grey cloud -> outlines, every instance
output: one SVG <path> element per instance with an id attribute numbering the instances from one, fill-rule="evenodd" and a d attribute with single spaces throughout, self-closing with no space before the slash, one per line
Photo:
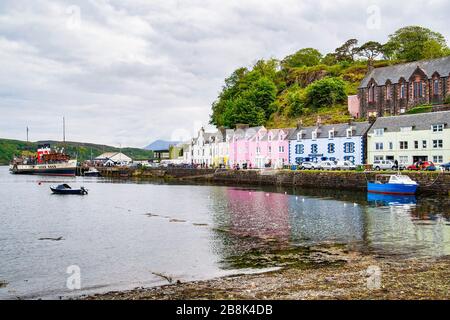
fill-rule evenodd
<path id="1" fill-rule="evenodd" d="M 182 1 L 110 0 L 61 1 L 37 0 L 32 2 L 23 0 L 7 0 L 0 3 L 0 59 L 2 66 L 0 77 L 0 136 L 23 139 L 26 125 L 31 126 L 33 139 L 57 139 L 60 135 L 60 118 L 66 115 L 69 139 L 119 145 L 142 146 L 157 138 L 170 138 L 173 133 L 182 130 L 193 133 L 196 125 L 208 123 L 211 104 L 219 92 L 225 78 L 237 67 L 248 66 L 260 58 L 281 58 L 303 47 L 314 47 L 324 52 L 331 51 L 349 38 L 355 37 L 363 41 L 371 39 L 382 41 L 399 27 L 416 23 L 412 18 L 420 11 L 421 23 L 444 34 L 449 39 L 449 32 L 446 14 L 450 8 L 447 0 L 411 0 L 407 7 L 400 2 L 384 0 L 349 1 L 275 0 L 217 1 L 186 0 Z M 379 29 L 366 29 L 367 7 L 374 4 L 380 6 L 382 22 Z M 80 28 L 69 28 L 67 24 L 73 4 L 81 8 Z"/>

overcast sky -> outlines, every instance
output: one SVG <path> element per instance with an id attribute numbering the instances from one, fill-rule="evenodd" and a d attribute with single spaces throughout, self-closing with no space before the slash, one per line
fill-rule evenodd
<path id="1" fill-rule="evenodd" d="M 188 138 L 200 125 L 208 123 L 211 106 L 222 86 L 224 78 L 239 66 L 249 66 L 260 58 L 281 58 L 303 47 L 314 47 L 324 53 L 332 51 L 349 38 L 356 38 L 363 42 L 369 40 L 386 41 L 388 35 L 403 26 L 419 23 L 443 34 L 448 41 L 450 37 L 448 18 L 450 3 L 446 0 L 377 1 L 261 0 L 127 0 L 56 1 L 38 0 L 1 0 L 0 6 L 0 137 L 26 140 L 26 126 L 30 126 L 30 140 L 62 139 L 62 116 L 66 117 L 68 140 L 141 147 L 156 139 Z"/>

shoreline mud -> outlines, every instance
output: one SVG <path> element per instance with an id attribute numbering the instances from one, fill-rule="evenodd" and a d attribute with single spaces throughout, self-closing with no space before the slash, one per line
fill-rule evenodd
<path id="1" fill-rule="evenodd" d="M 392 256 L 381 256 L 353 251 L 337 246 L 327 246 L 312 250 L 313 258 L 321 262 L 309 265 L 290 265 L 277 270 L 264 273 L 234 275 L 208 280 L 188 282 L 176 281 L 172 284 L 149 288 L 138 288 L 127 291 L 117 291 L 81 297 L 79 299 L 94 300 L 176 300 L 180 299 L 193 300 L 213 299 L 226 300 L 282 299 L 297 300 L 337 299 L 342 300 L 367 299 L 411 300 L 422 299 L 450 300 L 450 256 L 435 258 L 411 259 Z"/>

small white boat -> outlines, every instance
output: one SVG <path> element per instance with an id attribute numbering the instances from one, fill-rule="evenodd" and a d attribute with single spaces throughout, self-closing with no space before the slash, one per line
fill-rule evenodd
<path id="1" fill-rule="evenodd" d="M 100 172 L 95 168 L 94 167 L 90 167 L 88 171 L 84 172 L 84 174 L 82 175 L 87 176 L 96 177 L 100 176 Z"/>

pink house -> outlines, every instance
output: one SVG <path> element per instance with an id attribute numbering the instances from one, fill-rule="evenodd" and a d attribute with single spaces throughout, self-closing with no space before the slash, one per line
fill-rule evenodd
<path id="1" fill-rule="evenodd" d="M 266 130 L 263 126 L 257 127 L 251 127 L 251 128 L 247 125 L 238 125 L 233 135 L 229 137 L 228 141 L 229 143 L 230 163 L 230 167 L 238 164 L 242 167 L 243 164 L 247 164 L 247 166 L 255 167 L 254 166 L 253 152 L 251 152 L 251 148 L 255 147 L 250 142 L 255 135 L 259 135 Z"/>
<path id="2" fill-rule="evenodd" d="M 281 168 L 288 163 L 289 155 L 289 145 L 288 136 L 294 129 L 278 129 L 264 130 L 266 129 L 260 131 L 251 138 L 249 142 L 249 158 L 253 168 L 263 168 L 267 167 L 276 168 Z"/>

